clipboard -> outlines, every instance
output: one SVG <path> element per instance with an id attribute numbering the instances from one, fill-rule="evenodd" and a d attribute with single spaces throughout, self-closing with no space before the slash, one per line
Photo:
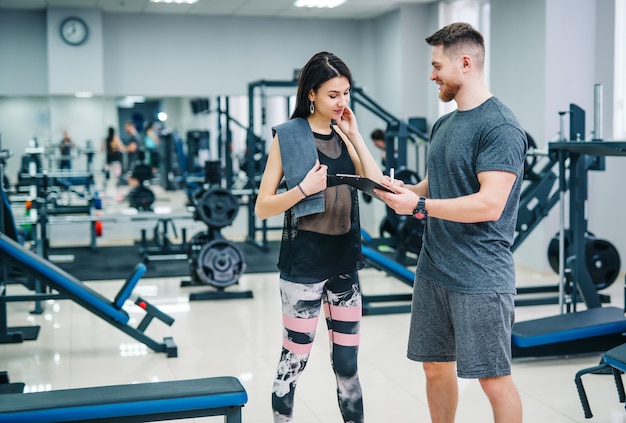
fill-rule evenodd
<path id="1" fill-rule="evenodd" d="M 364 192 L 373 197 L 378 198 L 374 192 L 374 189 L 378 189 L 389 192 L 393 192 L 393 191 L 382 185 L 368 178 L 357 175 L 345 174 L 337 174 L 335 175 L 327 175 L 328 183 L 332 182 L 334 185 L 343 184 L 347 184 L 352 186 Z"/>

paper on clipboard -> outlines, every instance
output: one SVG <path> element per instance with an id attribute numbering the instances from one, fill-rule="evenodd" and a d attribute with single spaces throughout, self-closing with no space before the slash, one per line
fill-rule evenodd
<path id="1" fill-rule="evenodd" d="M 374 197 L 378 198 L 374 192 L 374 189 L 378 189 L 389 192 L 393 192 L 393 191 L 382 185 L 368 178 L 357 175 L 345 174 L 337 174 L 335 175 L 327 175 L 328 182 L 334 184 L 348 184 Z"/>

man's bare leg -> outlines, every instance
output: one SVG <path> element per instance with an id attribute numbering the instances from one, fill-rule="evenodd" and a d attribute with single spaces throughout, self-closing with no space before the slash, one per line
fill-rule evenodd
<path id="1" fill-rule="evenodd" d="M 481 385 L 491 404 L 493 411 L 495 423 L 522 423 L 522 408 L 521 399 L 516 387 L 511 376 L 505 376 L 493 377 L 480 379 Z"/>
<path id="2" fill-rule="evenodd" d="M 455 362 L 427 362 L 422 364 L 426 375 L 427 391 L 427 396 L 432 423 L 454 423 L 458 400 L 458 388 Z"/>

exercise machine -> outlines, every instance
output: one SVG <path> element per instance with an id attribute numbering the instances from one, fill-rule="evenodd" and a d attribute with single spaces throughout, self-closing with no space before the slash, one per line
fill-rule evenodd
<path id="1" fill-rule="evenodd" d="M 512 357 L 559 355 L 590 352 L 605 351 L 626 341 L 623 335 L 626 330 L 626 320 L 623 309 L 618 307 L 603 307 L 602 299 L 593 283 L 587 264 L 586 253 L 588 230 L 587 214 L 585 210 L 588 199 L 588 171 L 593 170 L 605 170 L 605 156 L 626 156 L 626 141 L 603 141 L 599 135 L 598 119 L 594 131 L 595 139 L 590 141 L 581 141 L 585 128 L 584 110 L 574 104 L 570 104 L 570 141 L 561 141 L 549 143 L 549 154 L 555 156 L 559 166 L 559 192 L 561 207 L 559 278 L 560 315 L 515 323 L 512 335 Z M 568 249 L 565 248 L 566 231 L 564 227 L 565 209 L 563 197 L 569 191 L 569 227 L 567 231 Z M 579 298 L 584 302 L 587 309 L 580 311 L 575 310 Z M 566 296 L 565 289 L 568 284 L 572 287 L 570 294 Z M 566 301 L 571 305 L 566 313 Z M 569 170 L 567 179 L 565 170 Z"/>
<path id="2" fill-rule="evenodd" d="M 557 204 L 564 204 L 565 193 L 558 189 L 559 184 L 569 190 L 568 175 L 565 167 L 559 171 L 559 154 L 551 154 L 538 150 L 533 138 L 527 133 L 529 150 L 525 164 L 524 179 L 524 187 L 521 193 L 513 245 L 511 248 L 513 253 Z M 599 291 L 611 285 L 617 277 L 621 264 L 619 255 L 615 247 L 609 241 L 599 238 L 587 230 L 585 234 L 585 262 L 595 288 Z M 559 304 L 564 294 L 567 298 L 566 307 L 573 307 L 572 301 L 583 301 L 580 297 L 572 296 L 573 288 L 571 280 L 566 282 L 562 293 L 559 283 L 540 286 L 523 286 L 517 288 L 517 296 L 515 302 L 516 306 Z M 565 228 L 562 233 L 557 233 L 550 242 L 547 250 L 548 262 L 553 271 L 559 274 L 559 255 L 561 234 L 563 238 L 563 249 L 570 250 L 571 231 Z M 610 302 L 609 295 L 599 294 L 602 302 Z M 560 111 L 561 123 L 561 134 L 563 134 L 563 120 L 565 113 Z M 573 120 L 581 119 L 579 115 L 573 114 Z M 596 166 L 587 170 L 603 170 Z M 560 181 L 557 173 L 562 175 Z M 529 294 L 527 298 L 520 297 Z M 565 140 L 561 135 L 561 142 Z"/>
<path id="3" fill-rule="evenodd" d="M 144 344 L 156 352 L 164 352 L 169 357 L 177 357 L 177 347 L 171 337 L 166 337 L 163 342 L 158 342 L 146 335 L 145 331 L 152 320 L 156 318 L 169 326 L 173 325 L 174 319 L 161 311 L 143 298 L 133 294 L 133 289 L 147 269 L 144 264 L 139 263 L 125 282 L 113 301 L 111 301 L 53 264 L 28 250 L 8 237 L 4 234 L 0 234 L 0 259 L 6 264 L 10 264 L 20 268 L 23 272 L 44 283 L 58 293 L 51 293 L 19 295 L 8 296 L 5 292 L 0 299 L 0 318 L 5 321 L 0 340 L 3 343 L 21 342 L 26 339 L 36 339 L 39 330 L 38 326 L 15 328 L 6 328 L 6 303 L 14 301 L 28 301 L 54 299 L 70 299 Z M 147 313 L 136 328 L 130 325 L 130 317 L 123 307 L 127 299 L 131 300 Z"/>
<path id="4" fill-rule="evenodd" d="M 415 273 L 407 268 L 404 264 L 390 258 L 373 247 L 368 245 L 374 240 L 365 230 L 361 229 L 362 243 L 362 251 L 365 263 L 371 267 L 386 273 L 390 276 L 395 278 L 409 286 L 413 287 Z M 364 292 L 362 294 L 362 307 L 364 315 L 377 315 L 382 314 L 405 313 L 410 312 L 411 307 L 412 293 L 398 293 L 373 295 L 369 295 Z"/>
<path id="5" fill-rule="evenodd" d="M 423 118 L 412 118 L 405 121 L 397 118 L 381 106 L 365 93 L 363 89 L 359 87 L 352 87 L 351 92 L 351 104 L 352 108 L 356 114 L 357 106 L 363 107 L 385 122 L 388 126 L 385 132 L 386 168 L 393 168 L 398 172 L 408 168 L 408 147 L 409 143 L 414 143 L 418 148 L 415 149 L 415 165 L 418 170 L 421 166 L 425 172 L 425 159 L 427 155 L 427 151 L 429 136 L 425 131 L 426 123 Z"/>
<path id="6" fill-rule="evenodd" d="M 226 239 L 221 233 L 221 229 L 232 224 L 238 213 L 240 204 L 238 198 L 227 189 L 220 187 L 222 171 L 220 161 L 206 161 L 205 166 L 205 184 L 193 194 L 194 212 L 194 219 L 204 222 L 207 226 L 207 230 L 196 233 L 191 239 L 187 246 L 188 261 L 191 280 L 182 282 L 181 286 L 205 285 L 211 286 L 217 290 L 190 293 L 190 300 L 230 299 L 237 298 L 252 298 L 252 292 L 248 290 L 244 291 L 224 291 L 227 287 L 237 283 L 246 270 L 246 264 L 244 254 L 236 244 Z"/>
<path id="7" fill-rule="evenodd" d="M 2 210 L 0 214 L 0 233 L 4 233 L 11 239 L 20 244 L 24 244 L 31 241 L 33 234 L 38 233 L 30 222 L 28 225 L 20 226 L 20 230 L 16 225 L 8 195 L 3 185 L 0 189 L 0 199 Z M 2 266 L 0 262 L 0 296 L 5 296 L 10 278 L 13 281 L 18 281 L 30 290 L 40 293 L 45 292 L 46 288 L 41 282 L 27 275 L 23 274 L 20 269 L 12 266 Z M 4 178 L 4 171 L 6 162 L 13 154 L 8 150 L 0 150 L 0 177 Z M 0 339 L 5 338 L 7 333 L 6 317 L 0 317 Z M 34 307 L 31 313 L 36 314 L 41 314 L 44 310 L 44 303 L 38 300 L 34 302 Z M 36 337 L 38 332 L 33 332 L 31 339 Z"/>
<path id="8" fill-rule="evenodd" d="M 40 326 L 8 327 L 7 303 L 18 301 L 42 301 L 52 299 L 70 299 L 144 344 L 156 352 L 165 352 L 170 357 L 177 357 L 177 347 L 171 337 L 166 337 L 163 342 L 156 342 L 144 332 L 155 317 L 170 327 L 175 320 L 133 292 L 134 288 L 146 270 L 145 264 L 139 263 L 127 279 L 113 301 L 111 301 L 42 257 L 34 253 L 6 234 L 0 232 L 0 343 L 14 343 L 37 339 Z M 31 294 L 9 295 L 7 291 L 8 266 L 13 266 L 35 281 L 38 281 L 51 290 L 41 289 Z M 136 328 L 130 325 L 130 316 L 123 308 L 127 300 L 131 300 L 147 313 Z M 5 201 L 1 201 L 0 227 L 4 232 L 5 224 L 5 216 L 8 212 Z M 12 154 L 6 150 L 0 150 L 0 178 L 3 174 L 4 162 Z M 4 191 L 0 188 L 2 196 L 4 199 Z"/>

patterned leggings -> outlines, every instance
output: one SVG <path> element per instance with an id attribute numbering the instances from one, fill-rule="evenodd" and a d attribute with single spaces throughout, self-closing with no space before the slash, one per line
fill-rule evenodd
<path id="1" fill-rule="evenodd" d="M 360 336 L 359 332 L 362 313 L 362 301 L 357 273 L 344 275 L 339 275 L 318 283 L 310 284 L 303 284 L 280 280 L 283 316 L 283 345 L 272 394 L 272 405 L 275 423 L 292 422 L 295 389 L 297 381 L 307 363 L 315 335 L 321 305 L 323 301 L 330 343 L 331 363 L 336 377 L 338 400 L 344 422 L 363 423 L 362 393 L 357 371 L 357 359 Z"/>

